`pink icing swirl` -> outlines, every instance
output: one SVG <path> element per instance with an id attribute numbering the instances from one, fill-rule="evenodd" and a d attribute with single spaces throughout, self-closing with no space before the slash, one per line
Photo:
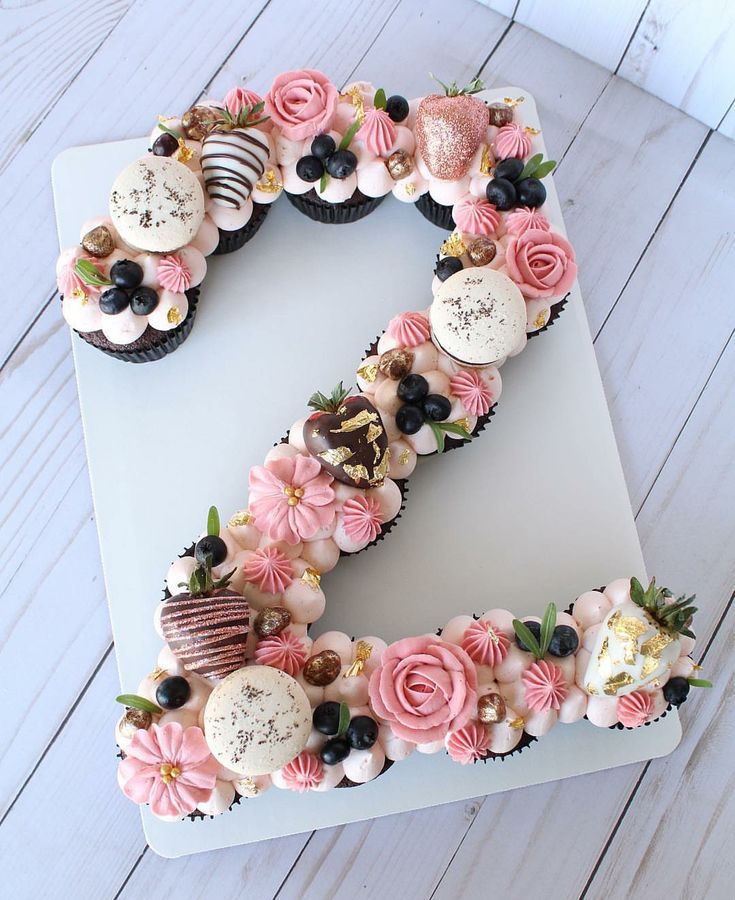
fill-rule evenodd
<path id="1" fill-rule="evenodd" d="M 237 86 L 226 93 L 223 102 L 225 107 L 233 118 L 237 119 L 243 110 L 247 108 L 251 109 L 263 100 L 256 92 Z"/>
<path id="2" fill-rule="evenodd" d="M 392 644 L 384 651 L 379 665 L 372 673 L 369 684 L 369 695 L 371 706 L 377 715 L 388 722 L 394 734 L 399 738 L 416 743 L 429 743 L 444 739 L 449 730 L 458 730 L 469 720 L 475 709 L 477 698 L 477 676 L 474 664 L 463 649 L 433 636 L 422 636 L 400 640 Z"/>
<path id="3" fill-rule="evenodd" d="M 498 130 L 494 143 L 494 152 L 497 159 L 515 158 L 523 159 L 529 154 L 531 147 L 531 137 L 523 127 L 517 123 L 509 123 Z"/>
<path id="4" fill-rule="evenodd" d="M 295 141 L 300 141 L 329 130 L 335 115 L 338 99 L 338 90 L 324 74 L 315 70 L 303 69 L 282 73 L 276 77 L 265 99 L 265 110 L 287 139 Z"/>
<path id="5" fill-rule="evenodd" d="M 288 558 L 275 546 L 256 549 L 243 567 L 243 572 L 246 580 L 257 585 L 261 591 L 272 594 L 282 593 L 293 581 L 293 568 Z"/>
<path id="6" fill-rule="evenodd" d="M 467 196 L 453 204 L 452 216 L 459 231 L 465 233 L 477 236 L 491 236 L 495 234 L 500 223 L 501 218 L 495 206 L 484 199 L 471 196 Z"/>
<path id="7" fill-rule="evenodd" d="M 525 699 L 531 710 L 542 713 L 554 709 L 558 710 L 568 693 L 568 688 L 561 669 L 545 660 L 540 660 L 531 665 L 520 678 L 525 686 Z"/>
<path id="8" fill-rule="evenodd" d="M 161 287 L 174 293 L 183 293 L 191 287 L 191 276 L 190 271 L 181 258 L 175 255 L 169 255 L 161 258 L 158 263 L 156 275 Z"/>
<path id="9" fill-rule="evenodd" d="M 194 811 L 199 803 L 208 800 L 215 785 L 219 764 L 211 755 L 203 733 L 199 727 L 191 726 L 184 729 L 179 722 L 169 722 L 163 725 L 152 724 L 148 730 L 140 729 L 136 731 L 119 767 L 122 789 L 126 796 L 138 804 L 149 803 L 152 811 L 157 816 L 182 817 Z"/>
<path id="10" fill-rule="evenodd" d="M 486 414 L 489 410 L 493 400 L 493 395 L 488 385 L 476 371 L 460 370 L 450 380 L 450 390 L 453 395 L 458 398 L 469 414 L 479 417 Z"/>
<path id="11" fill-rule="evenodd" d="M 280 669 L 293 677 L 297 675 L 307 659 L 307 652 L 303 642 L 291 629 L 288 628 L 278 634 L 261 640 L 257 644 L 254 655 L 257 663 Z"/>
<path id="12" fill-rule="evenodd" d="M 472 722 L 462 728 L 452 732 L 447 737 L 445 743 L 448 753 L 453 760 L 464 765 L 471 763 L 483 757 L 488 749 L 489 745 L 489 736 L 486 728 L 480 723 Z"/>
<path id="13" fill-rule="evenodd" d="M 312 537 L 322 528 L 331 524 L 335 515 L 334 491 L 331 486 L 333 478 L 323 471 L 317 459 L 299 454 L 299 456 L 268 461 L 265 465 L 252 467 L 249 474 L 250 499 L 249 506 L 257 527 L 275 541 L 282 540 L 291 545 Z"/>
<path id="14" fill-rule="evenodd" d="M 430 334 L 430 328 L 428 320 L 423 314 L 416 312 L 408 312 L 399 314 L 390 320 L 387 329 L 387 334 L 394 339 L 403 347 L 412 347 L 417 346 L 429 340 Z"/>
<path id="15" fill-rule="evenodd" d="M 319 786 L 324 777 L 322 761 L 313 754 L 303 750 L 298 756 L 281 769 L 282 780 L 288 789 L 301 793 Z"/>
<path id="16" fill-rule="evenodd" d="M 505 221 L 506 230 L 510 235 L 520 236 L 530 229 L 546 231 L 550 231 L 550 225 L 548 220 L 537 208 L 523 207 L 519 207 L 507 214 Z"/>
<path id="17" fill-rule="evenodd" d="M 506 247 L 505 257 L 508 274 L 526 298 L 549 298 L 562 295 L 569 291 L 578 276 L 574 250 L 569 242 L 559 234 L 535 229 L 530 229 L 521 235 L 511 237 Z"/>
<path id="18" fill-rule="evenodd" d="M 367 544 L 376 539 L 380 531 L 383 520 L 380 505 L 375 498 L 365 495 L 357 495 L 344 502 L 342 510 L 343 522 L 345 532 L 354 542 Z"/>
<path id="19" fill-rule="evenodd" d="M 357 139 L 363 141 L 368 151 L 378 156 L 387 157 L 396 141 L 397 132 L 394 124 L 385 110 L 376 107 L 372 107 L 365 110 L 365 114 L 363 122 L 356 134 Z"/>
<path id="20" fill-rule="evenodd" d="M 617 716 L 620 723 L 629 728 L 636 728 L 642 726 L 650 716 L 653 710 L 654 702 L 651 694 L 643 691 L 634 691 L 619 698 L 617 702 Z"/>
<path id="21" fill-rule="evenodd" d="M 475 663 L 482 665 L 493 666 L 499 665 L 506 657 L 510 644 L 509 638 L 490 622 L 480 619 L 468 626 L 462 639 L 461 646 Z"/>

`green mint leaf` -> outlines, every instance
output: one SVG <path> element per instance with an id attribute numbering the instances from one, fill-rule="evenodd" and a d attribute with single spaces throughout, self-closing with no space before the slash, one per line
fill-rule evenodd
<path id="1" fill-rule="evenodd" d="M 329 175 L 326 170 L 325 170 L 321 177 L 319 187 L 319 192 L 324 192 L 326 188 L 329 179 Z"/>
<path id="2" fill-rule="evenodd" d="M 208 513 L 207 526 L 207 534 L 211 536 L 219 536 L 220 532 L 220 517 L 216 506 L 211 506 Z"/>
<path id="3" fill-rule="evenodd" d="M 534 656 L 537 659 L 541 659 L 543 655 L 535 637 L 525 623 L 515 618 L 512 623 L 515 633 Z"/>
<path id="4" fill-rule="evenodd" d="M 376 92 L 374 99 L 374 106 L 379 109 L 386 109 L 387 100 L 385 91 L 381 86 Z"/>
<path id="5" fill-rule="evenodd" d="M 96 266 L 86 259 L 77 259 L 74 268 L 77 275 L 87 284 L 95 286 L 109 286 L 113 282 L 107 278 L 98 270 Z"/>
<path id="6" fill-rule="evenodd" d="M 638 578 L 632 577 L 630 583 L 630 589 L 631 599 L 638 605 L 642 607 L 644 603 L 645 592 Z"/>
<path id="7" fill-rule="evenodd" d="M 135 694 L 121 694 L 115 698 L 117 702 L 129 708 L 139 709 L 154 714 L 162 714 L 163 710 L 158 706 L 145 698 Z"/>
<path id="8" fill-rule="evenodd" d="M 346 733 L 350 723 L 351 716 L 349 707 L 345 702 L 340 702 L 339 717 L 338 736 L 342 736 Z"/>
<path id="9" fill-rule="evenodd" d="M 541 655 L 545 656 L 549 646 L 556 624 L 557 609 L 555 604 L 551 601 L 548 605 L 544 614 L 541 625 L 541 638 L 540 647 Z"/>
<path id="10" fill-rule="evenodd" d="M 426 424 L 428 424 L 434 435 L 437 445 L 437 452 L 441 454 L 444 450 L 445 438 L 443 429 L 441 428 L 439 424 L 431 420 L 426 420 Z"/>
<path id="11" fill-rule="evenodd" d="M 547 160 L 536 167 L 531 176 L 537 179 L 542 179 L 551 173 L 556 166 L 556 161 L 552 160 Z"/>
<path id="12" fill-rule="evenodd" d="M 347 149 L 361 125 L 359 118 L 356 118 L 346 132 L 339 144 L 338 149 L 343 150 Z"/>
<path id="13" fill-rule="evenodd" d="M 709 688 L 713 687 L 713 683 L 709 680 L 693 678 L 688 678 L 687 680 L 690 686 L 694 687 L 703 688 Z"/>
<path id="14" fill-rule="evenodd" d="M 516 180 L 518 182 L 530 176 L 536 170 L 543 160 L 543 153 L 538 153 L 533 156 L 526 162 L 522 171 Z"/>
<path id="15" fill-rule="evenodd" d="M 472 440 L 472 434 L 462 426 L 456 423 L 452 423 L 440 422 L 441 423 L 436 423 L 442 431 L 458 436 L 466 440 Z"/>

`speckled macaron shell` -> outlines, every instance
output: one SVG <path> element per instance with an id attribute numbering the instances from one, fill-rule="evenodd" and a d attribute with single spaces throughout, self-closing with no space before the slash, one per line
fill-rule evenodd
<path id="1" fill-rule="evenodd" d="M 461 271 L 444 281 L 438 289 L 429 311 L 432 339 L 436 346 L 459 363 L 466 366 L 486 366 L 503 359 L 517 350 L 525 338 L 526 322 L 526 308 L 521 292 L 508 276 L 491 269 L 483 268 Z"/>
<path id="2" fill-rule="evenodd" d="M 312 715 L 310 703 L 303 689 L 296 680 L 281 670 L 268 666 L 252 665 L 233 672 L 217 685 L 208 699 L 204 712 L 204 730 L 212 755 L 226 768 L 244 776 L 254 776 L 268 774 L 284 766 L 299 754 L 306 744 L 310 735 Z"/>
<path id="3" fill-rule="evenodd" d="M 150 155 L 137 160 L 129 165 L 119 173 L 112 186 L 109 203 L 110 217 L 122 240 L 131 247 L 148 252 L 169 253 L 179 249 L 193 240 L 204 218 L 205 206 L 203 188 L 194 173 L 184 165 L 170 158 Z"/>

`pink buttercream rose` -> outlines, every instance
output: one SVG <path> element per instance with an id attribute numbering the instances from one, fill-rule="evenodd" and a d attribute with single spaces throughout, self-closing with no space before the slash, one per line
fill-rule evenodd
<path id="1" fill-rule="evenodd" d="M 443 739 L 449 731 L 461 728 L 475 711 L 477 699 L 477 679 L 476 670 L 468 654 L 460 647 L 430 636 L 403 639 L 390 645 L 384 652 L 379 666 L 374 671 L 369 682 L 369 693 L 371 706 L 377 715 L 388 722 L 394 734 L 401 739 L 424 744 Z"/>
<path id="2" fill-rule="evenodd" d="M 506 264 L 510 278 L 514 281 L 526 298 L 548 298 L 565 294 L 572 286 L 577 276 L 577 268 L 574 251 L 570 243 L 559 234 L 538 229 L 529 229 L 519 236 L 512 236 L 506 247 Z"/>
<path id="3" fill-rule="evenodd" d="M 265 98 L 265 110 L 287 139 L 297 141 L 328 131 L 333 121 L 338 100 L 338 90 L 323 73 L 315 70 L 304 69 L 282 73 L 277 76 Z"/>

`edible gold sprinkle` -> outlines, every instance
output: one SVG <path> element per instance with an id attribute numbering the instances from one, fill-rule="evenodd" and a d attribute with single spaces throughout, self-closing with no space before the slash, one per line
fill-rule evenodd
<path id="1" fill-rule="evenodd" d="M 182 320 L 182 316 L 180 311 L 177 306 L 172 306 L 169 310 L 167 314 L 167 320 L 170 324 L 174 325 L 178 325 Z"/>
<path id="2" fill-rule="evenodd" d="M 273 169 L 268 169 L 265 173 L 262 180 L 256 183 L 255 188 L 265 193 L 277 193 L 281 191 L 284 185 L 277 178 Z"/>
<path id="3" fill-rule="evenodd" d="M 378 374 L 378 364 L 366 364 L 357 369 L 356 374 L 368 383 L 374 383 Z"/>
<path id="4" fill-rule="evenodd" d="M 179 162 L 184 163 L 190 161 L 195 154 L 195 151 L 191 148 L 187 146 L 183 138 L 178 139 L 179 148 L 176 154 L 176 157 Z"/>
<path id="5" fill-rule="evenodd" d="M 254 520 L 254 516 L 246 509 L 235 512 L 228 521 L 229 526 L 244 526 L 252 524 Z"/>
<path id="6" fill-rule="evenodd" d="M 402 450 L 398 458 L 398 465 L 405 465 L 408 463 L 410 456 L 410 452 L 408 448 L 404 448 L 406 449 Z"/>
<path id="7" fill-rule="evenodd" d="M 620 672 L 607 679 L 603 687 L 604 693 L 608 696 L 615 696 L 621 688 L 622 688 L 633 683 L 633 678 L 628 672 Z"/>
<path id="8" fill-rule="evenodd" d="M 159 680 L 163 676 L 168 674 L 166 669 L 156 666 L 153 671 L 149 674 L 149 678 L 153 681 Z"/>
<path id="9" fill-rule="evenodd" d="M 363 640 L 358 640 L 355 649 L 355 659 L 343 675 L 343 678 L 355 677 L 361 674 L 364 668 L 366 662 L 370 657 L 374 646 Z"/>
<path id="10" fill-rule="evenodd" d="M 503 97 L 503 102 L 512 108 L 524 102 L 525 98 L 523 95 L 515 99 L 508 97 Z"/>
<path id="11" fill-rule="evenodd" d="M 407 182 L 405 185 L 405 193 L 409 196 L 413 196 L 416 192 L 416 185 L 412 182 Z"/>
<path id="12" fill-rule="evenodd" d="M 547 319 L 547 314 L 545 310 L 541 310 L 538 314 L 536 318 L 533 323 L 534 328 L 539 329 L 545 326 Z"/>
<path id="13" fill-rule="evenodd" d="M 319 458 L 324 460 L 328 464 L 334 466 L 340 465 L 354 455 L 354 452 L 348 446 L 339 446 L 341 447 L 326 450 L 317 454 Z"/>
<path id="14" fill-rule="evenodd" d="M 526 126 L 523 130 L 531 136 L 535 136 L 539 134 L 540 133 L 540 129 L 534 128 L 530 126 Z"/>
<path id="15" fill-rule="evenodd" d="M 488 176 L 492 174 L 494 161 L 490 151 L 490 146 L 484 143 L 481 157 L 480 168 L 480 173 L 483 175 Z"/>
<path id="16" fill-rule="evenodd" d="M 470 422 L 467 417 L 463 417 L 454 421 L 456 422 L 452 423 L 462 428 L 466 431 L 470 432 Z"/>
<path id="17" fill-rule="evenodd" d="M 82 304 L 85 304 L 87 300 L 87 295 L 85 291 L 77 286 L 72 292 L 72 296 L 76 299 L 82 301 Z"/>
<path id="18" fill-rule="evenodd" d="M 700 671 L 702 670 L 702 666 L 697 664 L 692 663 L 692 671 Z"/>
<path id="19" fill-rule="evenodd" d="M 366 426 L 370 423 L 379 421 L 378 413 L 367 410 L 362 410 L 356 415 L 349 419 L 343 421 L 338 429 L 331 429 L 330 433 L 336 434 L 356 431 Z"/>
<path id="20" fill-rule="evenodd" d="M 517 730 L 522 730 L 525 724 L 525 719 L 521 716 L 519 716 L 514 719 L 508 723 L 510 728 Z"/>
<path id="21" fill-rule="evenodd" d="M 461 257 L 466 251 L 466 246 L 458 232 L 454 232 L 445 240 L 440 249 L 440 254 L 447 256 Z"/>
<path id="22" fill-rule="evenodd" d="M 321 575 L 314 567 L 307 567 L 302 575 L 300 580 L 314 591 L 319 590 Z"/>
<path id="23" fill-rule="evenodd" d="M 339 96 L 343 99 L 349 99 L 356 110 L 356 119 L 361 125 L 364 120 L 364 102 L 358 87 L 355 84 L 349 91 Z"/>

